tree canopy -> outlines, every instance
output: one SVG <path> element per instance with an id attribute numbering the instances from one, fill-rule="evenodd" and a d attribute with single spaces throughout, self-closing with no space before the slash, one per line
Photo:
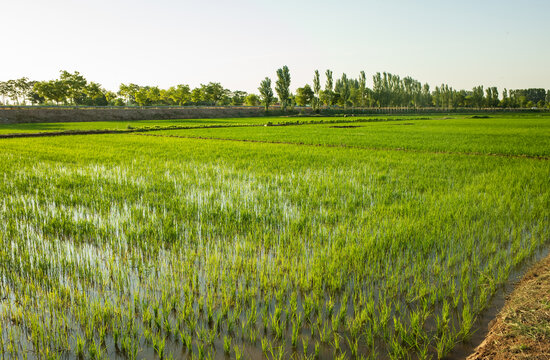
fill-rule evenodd
<path id="1" fill-rule="evenodd" d="M 516 89 L 505 89 L 500 93 L 497 87 L 476 86 L 469 90 L 457 90 L 445 83 L 437 85 L 432 91 L 429 84 L 421 82 L 408 76 L 404 77 L 386 72 L 377 72 L 372 77 L 372 87 L 368 86 L 367 77 L 364 71 L 360 71 L 357 78 L 350 77 L 345 73 L 338 79 L 334 80 L 332 69 L 326 69 L 323 89 L 320 72 L 315 70 L 312 85 L 308 84 L 297 88 L 295 95 L 290 90 L 291 78 L 290 70 L 286 65 L 276 71 L 275 89 L 282 110 L 293 109 L 293 105 L 310 106 L 316 111 L 323 105 L 327 107 L 391 107 L 482 108 L 486 107 L 521 108 L 550 108 L 550 91 L 542 88 Z M 32 81 L 25 77 L 0 82 L 0 105 L 32 105 L 49 104 L 79 106 L 103 106 L 108 105 L 127 106 L 255 106 L 262 104 L 267 108 L 276 102 L 269 78 L 264 79 L 258 88 L 259 94 L 249 94 L 244 91 L 227 89 L 218 82 L 211 82 L 192 88 L 186 84 L 178 84 L 164 89 L 157 86 L 143 86 L 132 83 L 120 84 L 118 91 L 114 92 L 105 89 L 98 82 L 88 81 L 79 71 L 69 72 L 62 69 L 58 78 L 44 81 Z"/>

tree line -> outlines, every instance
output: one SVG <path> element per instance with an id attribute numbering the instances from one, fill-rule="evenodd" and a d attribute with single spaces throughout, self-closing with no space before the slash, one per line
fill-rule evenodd
<path id="1" fill-rule="evenodd" d="M 296 106 L 311 106 L 315 111 L 323 107 L 404 107 L 421 108 L 426 107 L 449 108 L 493 108 L 497 107 L 510 108 L 550 108 L 550 90 L 536 88 L 526 89 L 505 89 L 500 93 L 496 87 L 475 86 L 472 90 L 457 90 L 446 84 L 442 84 L 431 89 L 429 84 L 420 82 L 408 76 L 404 77 L 385 72 L 373 74 L 372 86 L 368 88 L 366 74 L 362 70 L 357 78 L 348 77 L 344 72 L 339 78 L 335 78 L 331 70 L 324 71 L 324 84 L 322 84 L 320 71 L 315 70 L 311 84 L 297 88 L 295 94 L 290 91 L 291 77 L 289 68 L 284 66 L 276 70 L 275 83 L 268 76 L 261 81 L 257 94 L 226 89 L 220 83 L 212 82 L 193 88 L 183 83 L 164 89 L 154 86 L 142 86 L 134 84 L 120 84 L 117 92 L 106 90 L 98 83 L 89 81 L 77 71 L 73 73 L 62 70 L 58 79 L 46 81 L 32 81 L 25 77 L 18 79 L 0 82 L 0 97 L 2 105 L 73 105 L 96 106 L 226 106 L 254 106 L 263 105 L 267 111 L 271 105 L 279 104 L 284 111 L 291 110 Z"/>

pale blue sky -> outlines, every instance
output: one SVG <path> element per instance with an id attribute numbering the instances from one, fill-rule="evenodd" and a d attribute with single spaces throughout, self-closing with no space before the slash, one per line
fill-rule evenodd
<path id="1" fill-rule="evenodd" d="M 332 69 L 338 78 L 345 71 L 349 77 L 357 77 L 360 70 L 366 71 L 370 87 L 372 74 L 385 71 L 404 76 L 409 75 L 432 86 L 445 82 L 454 87 L 469 89 L 478 84 L 503 88 L 550 87 L 550 0 L 467 0 L 457 1 L 435 0 L 388 0 L 292 1 L 212 0 L 196 1 L 180 0 L 96 0 L 92 1 L 58 0 L 2 0 L 0 4 L 0 81 L 25 76 L 35 80 L 56 79 L 60 69 L 79 72 L 109 89 L 116 90 L 121 82 L 166 87 L 180 83 L 194 86 L 212 81 L 234 90 L 255 91 L 265 75 L 274 79 L 276 68 L 286 65 L 290 67 L 293 89 L 311 81 L 315 69 Z"/>

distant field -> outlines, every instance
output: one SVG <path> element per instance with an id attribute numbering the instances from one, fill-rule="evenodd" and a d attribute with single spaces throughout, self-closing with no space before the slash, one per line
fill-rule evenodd
<path id="1" fill-rule="evenodd" d="M 0 124 L 0 134 L 15 133 L 27 133 L 60 131 L 79 130 L 127 129 L 129 127 L 139 128 L 140 127 L 163 126 L 174 126 L 172 125 L 187 126 L 216 125 L 225 124 L 250 124 L 265 123 L 268 121 L 273 121 L 273 118 L 259 117 L 251 118 L 233 118 L 211 119 L 187 119 L 165 120 L 144 120 L 122 121 L 86 122 L 71 122 L 49 123 L 31 123 L 9 124 Z M 274 118 L 277 120 L 281 118 Z"/>
<path id="2" fill-rule="evenodd" d="M 279 127 L 262 127 L 223 129 L 170 130 L 154 133 L 181 136 L 190 136 L 225 139 L 254 140 L 272 142 L 284 142 L 326 145 L 345 145 L 357 147 L 383 149 L 387 148 L 455 152 L 475 152 L 489 154 L 544 156 L 550 156 L 550 116 L 497 116 L 481 119 L 462 116 L 454 116 L 443 119 L 431 116 L 431 120 L 412 120 L 380 122 L 357 122 L 330 124 Z"/>
<path id="3" fill-rule="evenodd" d="M 47 123 L 0 124 L 0 134 L 17 133 L 55 132 L 62 131 L 87 130 L 122 129 L 126 129 L 130 127 L 136 128 L 158 126 L 193 126 L 216 125 L 255 124 L 279 123 L 299 121 L 303 122 L 308 121 L 332 121 L 342 119 L 341 117 L 256 117 L 244 118 L 192 119 L 156 120 L 111 121 L 93 122 L 69 122 Z M 382 116 L 372 116 L 360 117 L 369 119 L 378 118 L 388 119 L 403 118 L 411 118 L 411 116 L 404 115 L 390 116 L 384 115 Z M 427 117 L 432 118 L 442 117 L 441 115 Z M 418 117 L 414 115 L 412 118 Z"/>
<path id="4" fill-rule="evenodd" d="M 465 115 L 416 121 L 409 116 L 398 121 L 358 122 L 353 119 L 326 118 L 346 122 L 329 124 L 158 131 L 143 133 L 0 139 L 0 353 L 11 359 L 169 359 L 173 358 L 320 359 L 442 359 L 450 355 L 457 344 L 469 340 L 497 290 L 550 244 L 550 213 L 549 160 L 484 154 L 521 155 L 550 155 L 549 117 L 503 116 L 477 120 Z M 301 118 L 216 119 L 226 124 L 322 120 Z M 131 122 L 132 126 L 206 124 L 212 120 L 176 121 Z M 49 124 L 80 129 L 91 124 Z M 222 140 L 172 137 L 168 135 L 214 137 Z M 99 124 L 127 128 L 127 122 Z M 268 143 L 223 140 L 260 140 Z M 394 151 L 400 147 L 416 151 Z"/>

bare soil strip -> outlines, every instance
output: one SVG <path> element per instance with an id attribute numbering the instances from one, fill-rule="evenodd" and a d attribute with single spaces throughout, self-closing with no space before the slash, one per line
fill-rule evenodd
<path id="1" fill-rule="evenodd" d="M 274 144 L 309 146 L 339 148 L 346 148 L 372 150 L 391 151 L 398 151 L 419 153 L 461 155 L 470 156 L 490 156 L 510 158 L 519 158 L 541 160 L 550 160 L 550 157 L 529 155 L 519 155 L 496 153 L 461 152 L 441 151 L 434 151 L 413 149 L 397 148 L 381 148 L 357 146 L 342 144 L 318 144 L 298 142 L 274 141 L 263 140 L 243 139 L 220 138 L 216 137 L 190 136 L 160 134 L 148 134 L 136 133 L 136 135 L 159 137 L 165 137 L 189 139 L 210 140 L 226 141 L 245 142 L 257 143 Z"/>
<path id="2" fill-rule="evenodd" d="M 521 359 L 544 360 L 550 360 L 550 255 L 543 260 L 536 264 L 521 280 L 494 321 L 491 322 L 489 332 L 486 338 L 466 360 L 517 360 Z"/>

